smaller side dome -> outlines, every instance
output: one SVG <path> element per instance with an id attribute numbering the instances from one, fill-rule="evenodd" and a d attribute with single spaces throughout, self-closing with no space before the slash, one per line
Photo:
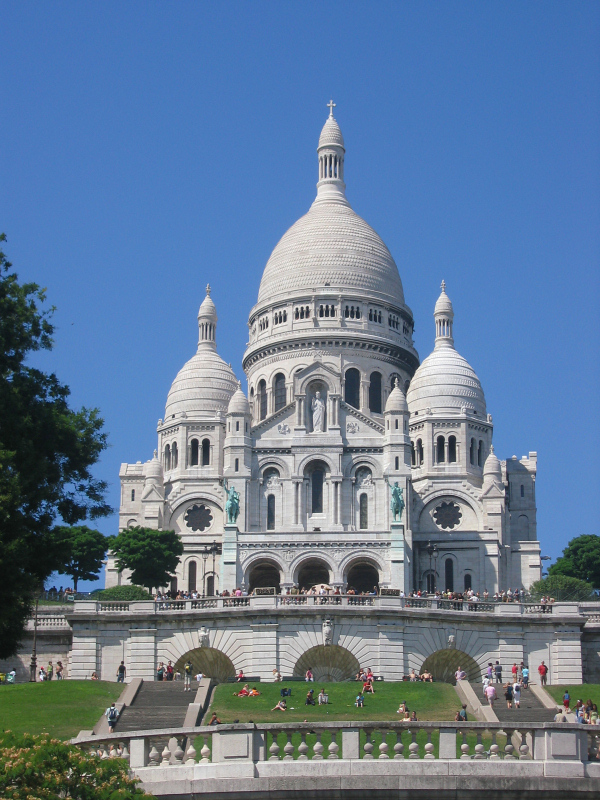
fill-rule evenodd
<path id="1" fill-rule="evenodd" d="M 397 378 L 396 378 L 394 387 L 387 399 L 384 413 L 397 412 L 404 413 L 408 413 L 408 407 L 405 395 L 399 387 Z"/>
<path id="2" fill-rule="evenodd" d="M 499 460 L 495 454 L 493 444 L 490 449 L 490 452 L 485 462 L 483 470 L 483 475 L 484 479 L 491 479 L 501 483 L 502 478 L 501 465 Z"/>
<path id="3" fill-rule="evenodd" d="M 239 414 L 250 415 L 250 406 L 246 396 L 241 388 L 241 382 L 238 382 L 238 387 L 236 391 L 232 396 L 227 411 L 228 414 Z"/>
<path id="4" fill-rule="evenodd" d="M 331 113 L 324 125 L 319 138 L 318 149 L 325 147 L 331 146 L 344 148 L 344 141 L 341 129 L 338 123 Z"/>
<path id="5" fill-rule="evenodd" d="M 161 463 L 158 458 L 157 450 L 154 450 L 153 458 L 147 462 L 144 467 L 144 475 L 146 480 L 156 478 L 162 481 L 163 473 L 163 469 Z"/>
<path id="6" fill-rule="evenodd" d="M 207 284 L 206 289 L 206 296 L 200 306 L 198 314 L 198 319 L 199 319 L 217 322 L 217 316 L 216 307 L 211 297 L 211 289 L 210 284 Z"/>
<path id="7" fill-rule="evenodd" d="M 444 279 L 441 284 L 441 293 L 435 305 L 434 312 L 434 316 L 439 315 L 450 316 L 452 319 L 454 315 L 452 303 L 446 292 L 446 285 Z"/>

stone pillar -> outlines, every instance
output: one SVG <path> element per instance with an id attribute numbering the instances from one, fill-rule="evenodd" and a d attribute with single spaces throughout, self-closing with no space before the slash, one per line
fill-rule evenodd
<path id="1" fill-rule="evenodd" d="M 364 413 L 368 413 L 369 407 L 369 393 L 370 381 L 364 378 L 361 373 L 360 382 L 360 411 Z"/>
<path id="2" fill-rule="evenodd" d="M 232 588 L 239 585 L 237 577 L 237 552 L 238 528 L 236 524 L 225 524 L 222 542 L 221 573 L 219 584 L 221 588 Z"/>
<path id="3" fill-rule="evenodd" d="M 405 547 L 404 524 L 400 522 L 391 522 L 390 573 L 390 584 L 391 588 L 403 589 L 407 591 L 405 575 Z"/>
<path id="4" fill-rule="evenodd" d="M 128 676 L 130 678 L 141 678 L 152 681 L 155 679 L 156 661 L 156 628 L 131 628 L 129 633 L 130 637 L 130 654 Z"/>

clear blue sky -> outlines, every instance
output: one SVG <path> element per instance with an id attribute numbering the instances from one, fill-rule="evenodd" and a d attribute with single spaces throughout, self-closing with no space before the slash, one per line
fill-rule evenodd
<path id="1" fill-rule="evenodd" d="M 173 376 L 195 351 L 197 310 L 209 281 L 219 313 L 218 348 L 240 378 L 248 311 L 255 301 L 262 270 L 279 237 L 312 203 L 317 177 L 316 144 L 331 95 L 346 142 L 346 190 L 354 209 L 376 229 L 394 255 L 416 323 L 416 344 L 423 359 L 433 346 L 432 310 L 443 277 L 455 307 L 455 344 L 479 374 L 495 424 L 494 441 L 500 458 L 538 451 L 538 530 L 544 552 L 556 557 L 571 536 L 598 531 L 600 426 L 599 389 L 600 4 L 596 2 L 242 2 L 50 2 L 1 2 L 0 228 L 9 236 L 7 251 L 21 277 L 47 286 L 49 301 L 56 306 L 56 349 L 39 362 L 71 386 L 73 404 L 100 407 L 111 442 L 96 472 L 110 482 L 110 502 L 119 506 L 119 463 L 148 459 L 156 445 L 156 429 Z M 98 525 L 106 534 L 117 532 L 115 515 Z"/>

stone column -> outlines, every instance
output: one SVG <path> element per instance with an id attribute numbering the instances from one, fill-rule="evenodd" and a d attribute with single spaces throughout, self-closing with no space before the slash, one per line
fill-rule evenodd
<path id="1" fill-rule="evenodd" d="M 391 537 L 390 560 L 390 584 L 391 588 L 403 589 L 406 590 L 405 581 L 405 549 L 404 526 L 402 522 L 391 522 Z"/>

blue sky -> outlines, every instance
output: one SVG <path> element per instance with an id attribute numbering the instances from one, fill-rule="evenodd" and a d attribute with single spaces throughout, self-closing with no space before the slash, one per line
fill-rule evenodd
<path id="1" fill-rule="evenodd" d="M 478 371 L 495 424 L 494 443 L 501 459 L 538 450 L 538 530 L 544 552 L 555 558 L 572 536 L 598 531 L 600 426 L 598 324 L 600 188 L 600 4 L 592 2 L 362 2 L 188 2 L 1 2 L 0 229 L 8 234 L 7 252 L 22 279 L 40 282 L 56 308 L 56 348 L 39 361 L 71 387 L 73 404 L 100 407 L 111 442 L 96 472 L 110 482 L 109 502 L 118 507 L 120 463 L 151 458 L 170 382 L 195 349 L 197 310 L 209 281 L 219 313 L 218 348 L 239 376 L 247 334 L 247 313 L 255 301 L 262 270 L 279 237 L 312 203 L 317 177 L 316 143 L 332 96 L 346 143 L 346 192 L 355 210 L 376 229 L 394 255 L 416 323 L 415 340 L 422 359 L 433 348 L 433 307 L 443 277 L 455 307 L 455 345 Z M 117 532 L 114 515 L 98 525 L 106 534 Z"/>

